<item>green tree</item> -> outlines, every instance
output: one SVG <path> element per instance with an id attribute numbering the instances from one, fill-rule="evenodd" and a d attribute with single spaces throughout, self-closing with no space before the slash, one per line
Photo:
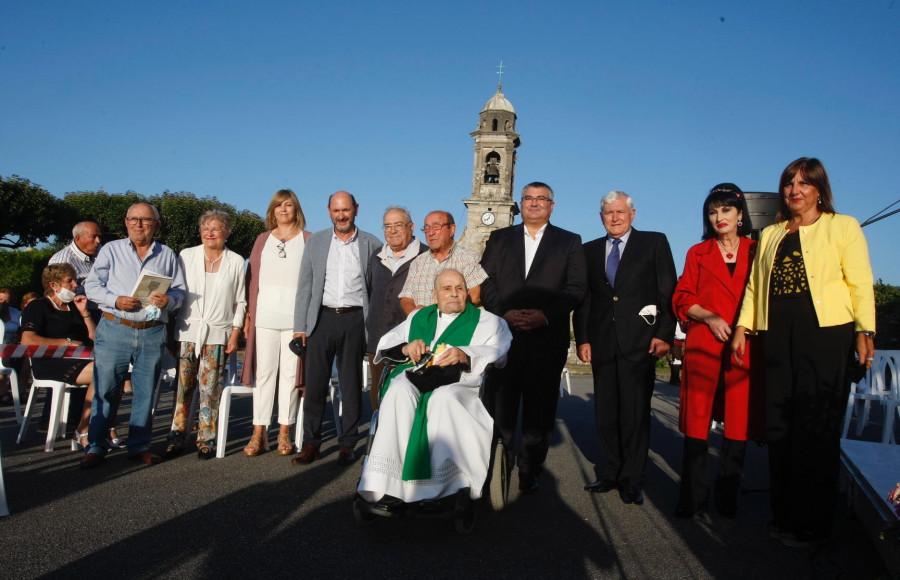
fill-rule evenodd
<path id="1" fill-rule="evenodd" d="M 31 247 L 39 243 L 48 241 L 67 226 L 71 227 L 71 216 L 65 204 L 38 185 L 16 175 L 6 178 L 0 177 L 0 208 L 4 208 L 0 215 L 0 248 L 16 249 Z"/>
<path id="2" fill-rule="evenodd" d="M 157 239 L 177 252 L 200 243 L 198 219 L 207 210 L 217 208 L 226 212 L 232 217 L 232 233 L 227 243 L 229 249 L 248 257 L 256 237 L 265 230 L 264 221 L 257 214 L 247 211 L 238 212 L 233 206 L 220 202 L 214 197 L 198 198 L 190 192 L 164 192 L 160 195 L 146 196 L 130 191 L 123 194 L 111 194 L 102 190 L 97 192 L 78 192 L 66 194 L 64 201 L 77 216 L 77 220 L 93 220 L 100 224 L 106 241 L 128 237 L 124 219 L 128 208 L 135 203 L 150 203 L 160 211 L 162 226 Z"/>
<path id="3" fill-rule="evenodd" d="M 148 202 L 147 197 L 130 190 L 122 194 L 111 194 L 102 190 L 96 192 L 84 191 L 74 192 L 65 194 L 63 201 L 71 210 L 73 217 L 73 223 L 69 225 L 69 229 L 75 223 L 88 220 L 97 222 L 100 226 L 104 236 L 104 242 L 127 237 L 127 230 L 123 222 L 128 208 L 135 203 Z"/>
<path id="4" fill-rule="evenodd" d="M 875 342 L 878 349 L 894 350 L 900 348 L 900 287 L 885 284 L 880 278 L 874 285 L 876 306 L 876 324 L 877 332 Z"/>
<path id="5" fill-rule="evenodd" d="M 0 286 L 11 288 L 15 295 L 14 306 L 18 308 L 18 302 L 24 293 L 33 291 L 42 294 L 41 274 L 49 259 L 54 252 L 53 248 L 44 248 L 39 250 L 31 249 L 12 251 L 0 251 Z"/>

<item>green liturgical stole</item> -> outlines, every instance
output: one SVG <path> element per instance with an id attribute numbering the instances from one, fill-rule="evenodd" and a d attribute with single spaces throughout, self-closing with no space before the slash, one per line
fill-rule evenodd
<path id="1" fill-rule="evenodd" d="M 431 479 L 430 451 L 428 443 L 427 424 L 427 407 L 432 391 L 421 395 L 417 406 L 405 456 L 402 477 L 404 481 Z M 444 343 L 451 347 L 469 346 L 480 319 L 480 311 L 468 302 L 465 309 L 444 331 L 437 340 L 436 344 Z M 411 320 L 409 342 L 420 339 L 428 345 L 432 344 L 436 330 L 438 315 L 437 304 L 420 309 Z M 394 368 L 382 389 L 382 396 L 386 391 L 392 378 L 415 365 L 411 362 L 407 362 Z"/>

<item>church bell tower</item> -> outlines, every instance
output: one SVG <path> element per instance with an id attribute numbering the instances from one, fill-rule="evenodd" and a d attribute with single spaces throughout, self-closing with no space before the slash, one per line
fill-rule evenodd
<path id="1" fill-rule="evenodd" d="M 474 138 L 474 156 L 473 189 L 469 198 L 462 200 L 467 208 L 467 223 L 458 243 L 481 253 L 492 230 L 512 225 L 514 218 L 520 211 L 513 197 L 516 151 L 520 144 L 519 134 L 515 132 L 516 114 L 513 106 L 503 93 L 501 83 L 496 93 L 487 103 L 480 113 L 478 125 L 475 131 L 469 134 Z"/>

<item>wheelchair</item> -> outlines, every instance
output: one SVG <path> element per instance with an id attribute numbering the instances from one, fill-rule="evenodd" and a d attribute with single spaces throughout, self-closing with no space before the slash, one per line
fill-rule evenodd
<path id="1" fill-rule="evenodd" d="M 417 517 L 439 519 L 452 519 L 457 533 L 468 534 L 475 528 L 479 504 L 486 500 L 492 511 L 499 512 L 505 508 L 508 502 L 509 482 L 509 468 L 504 444 L 495 425 L 491 441 L 487 475 L 480 500 L 472 500 L 469 487 L 459 489 L 456 493 L 440 498 L 423 500 L 404 504 L 404 509 L 394 512 L 375 508 L 375 503 L 368 502 L 357 493 L 353 503 L 353 516 L 358 525 L 371 525 L 381 517 L 394 518 Z M 366 447 L 361 463 L 364 470 L 372 448 L 378 424 L 379 411 L 375 409 L 371 418 Z M 482 383 L 479 389 L 479 398 L 484 405 L 488 393 L 487 369 L 482 378 Z M 385 367 L 377 383 L 379 393 L 388 375 L 397 365 L 388 363 Z M 485 405 L 490 412 L 491 406 Z M 362 476 L 362 470 L 357 485 Z"/>

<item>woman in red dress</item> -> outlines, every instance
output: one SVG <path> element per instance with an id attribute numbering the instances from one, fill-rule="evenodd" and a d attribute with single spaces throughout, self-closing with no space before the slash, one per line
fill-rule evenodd
<path id="1" fill-rule="evenodd" d="M 674 311 L 686 333 L 680 397 L 680 429 L 685 435 L 683 466 L 679 502 L 675 513 L 676 517 L 689 518 L 706 509 L 709 495 L 707 462 L 709 430 L 714 410 L 714 403 L 724 401 L 724 437 L 714 495 L 717 512 L 726 517 L 735 517 L 747 441 L 753 429 L 751 391 L 750 365 L 738 366 L 731 359 L 729 344 L 751 268 L 756 242 L 744 236 L 752 229 L 743 193 L 735 184 L 725 183 L 713 188 L 703 204 L 703 241 L 688 250 L 684 271 L 678 282 L 673 298 Z M 715 419 L 721 420 L 720 409 Z"/>

